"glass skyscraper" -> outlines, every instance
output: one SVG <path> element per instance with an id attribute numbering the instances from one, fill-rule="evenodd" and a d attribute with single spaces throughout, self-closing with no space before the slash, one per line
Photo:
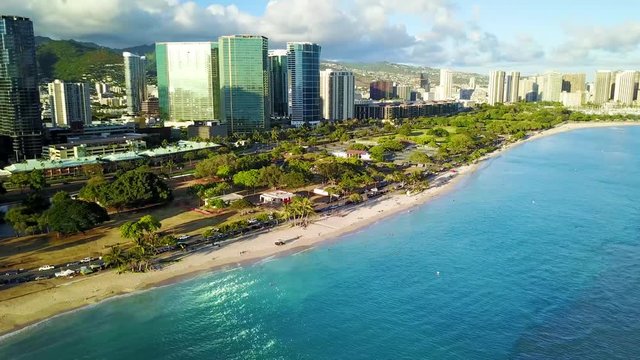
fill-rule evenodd
<path id="1" fill-rule="evenodd" d="M 227 125 L 229 133 L 250 133 L 254 131 L 260 131 L 269 130 L 271 110 L 268 52 L 268 39 L 262 36 L 250 35 L 233 35 L 219 37 L 220 71 L 221 107 L 221 120 Z"/>
<path id="2" fill-rule="evenodd" d="M 27 158 L 34 158 L 40 155 L 42 151 L 42 124 L 40 114 L 40 102 L 38 85 L 34 35 L 32 22 L 28 18 L 12 16 L 0 16 L 0 135 L 3 141 L 0 147 L 0 153 L 5 160 L 10 157 L 18 161 Z"/>
<path id="3" fill-rule="evenodd" d="M 161 117 L 165 120 L 180 121 L 193 121 L 220 120 L 218 61 L 218 44 L 214 42 L 169 42 L 165 43 L 156 43 L 156 53 L 158 92 Z"/>
<path id="4" fill-rule="evenodd" d="M 288 97 L 287 52 L 287 50 L 272 50 L 268 52 L 270 71 L 271 100 L 272 115 L 276 117 L 283 117 L 288 115 Z"/>
<path id="5" fill-rule="evenodd" d="M 306 123 L 315 125 L 321 120 L 320 97 L 320 55 L 321 47 L 317 44 L 305 42 L 287 42 L 288 62 L 289 109 L 291 120 L 291 124 L 295 126 L 300 126 Z"/>
<path id="6" fill-rule="evenodd" d="M 131 114 L 138 114 L 141 110 L 141 105 L 144 100 L 146 100 L 146 58 L 129 52 L 124 52 L 123 55 L 124 59 L 125 79 L 127 106 L 127 111 Z"/>

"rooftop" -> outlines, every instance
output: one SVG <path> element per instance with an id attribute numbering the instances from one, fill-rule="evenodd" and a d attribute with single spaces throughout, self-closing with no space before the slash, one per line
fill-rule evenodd
<path id="1" fill-rule="evenodd" d="M 91 145 L 108 144 L 125 142 L 129 140 L 139 140 L 147 136 L 146 134 L 129 133 L 129 134 L 114 136 L 104 137 L 85 139 L 72 139 L 67 142 L 68 143 L 50 145 L 56 148 L 67 148 L 74 147 L 80 145 Z"/>
<path id="2" fill-rule="evenodd" d="M 291 198 L 295 196 L 296 195 L 290 192 L 279 190 L 275 190 L 277 191 L 267 192 L 266 192 L 260 195 L 263 197 L 267 197 L 281 199 L 287 199 Z"/>
<path id="3" fill-rule="evenodd" d="M 132 160 L 140 159 L 146 157 L 153 157 L 180 153 L 190 151 L 219 147 L 221 145 L 205 142 L 179 141 L 177 145 L 138 152 L 131 151 L 118 154 L 112 154 L 105 156 L 91 156 L 78 158 L 58 160 L 30 159 L 24 162 L 13 164 L 4 168 L 4 170 L 10 173 L 23 172 L 29 172 L 35 170 L 41 170 L 76 167 L 91 164 Z"/>

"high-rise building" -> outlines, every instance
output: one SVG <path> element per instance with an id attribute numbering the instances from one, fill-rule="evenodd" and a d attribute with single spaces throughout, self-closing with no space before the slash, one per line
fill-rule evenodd
<path id="1" fill-rule="evenodd" d="M 42 126 L 35 51 L 35 42 L 32 22 L 29 18 L 2 15 L 0 20 L 0 136 L 4 140 L 0 144 L 0 157 L 7 159 L 11 157 L 17 162 L 26 158 L 34 158 L 40 155 L 42 151 Z"/>
<path id="2" fill-rule="evenodd" d="M 562 92 L 581 92 L 585 91 L 586 79 L 586 74 L 582 73 L 574 73 L 570 74 L 562 74 Z"/>
<path id="3" fill-rule="evenodd" d="M 421 88 L 428 92 L 430 91 L 430 83 L 427 75 L 423 73 L 421 73 L 419 82 L 420 88 Z"/>
<path id="4" fill-rule="evenodd" d="M 611 95 L 612 79 L 613 75 L 611 71 L 597 71 L 596 74 L 595 85 L 595 89 L 593 102 L 596 104 L 603 104 L 607 102 L 611 99 Z"/>
<path id="5" fill-rule="evenodd" d="M 141 110 L 141 104 L 147 98 L 146 79 L 146 58 L 129 52 L 123 52 L 125 75 L 125 81 L 127 105 L 127 112 L 130 114 L 138 114 Z"/>
<path id="6" fill-rule="evenodd" d="M 288 115 L 288 74 L 287 69 L 288 65 L 287 60 L 287 50 L 283 49 L 281 50 L 270 50 L 268 54 L 270 70 L 270 83 L 271 107 L 272 115 L 276 117 L 284 117 Z"/>
<path id="7" fill-rule="evenodd" d="M 439 84 L 441 88 L 441 94 L 442 99 L 438 99 L 441 100 L 449 99 L 452 97 L 453 83 L 453 72 L 449 69 L 440 69 L 440 82 Z"/>
<path id="8" fill-rule="evenodd" d="M 518 96 L 519 92 L 520 72 L 511 72 L 506 74 L 505 81 L 505 85 L 504 89 L 505 93 L 504 97 L 504 101 L 508 103 L 514 103 L 520 101 Z"/>
<path id="9" fill-rule="evenodd" d="M 636 98 L 637 93 L 638 89 L 638 71 L 624 71 L 617 74 L 615 80 L 614 101 L 620 104 L 631 105 Z"/>
<path id="10" fill-rule="evenodd" d="M 255 131 L 270 130 L 270 117 L 271 113 L 268 53 L 268 39 L 262 36 L 252 35 L 233 35 L 219 37 L 220 71 L 221 120 L 228 126 L 229 133 L 251 133 Z"/>
<path id="11" fill-rule="evenodd" d="M 519 84 L 519 99 L 526 102 L 533 102 L 538 101 L 539 86 L 537 82 L 536 77 L 529 77 L 520 79 Z"/>
<path id="12" fill-rule="evenodd" d="M 489 78 L 488 97 L 488 104 L 493 105 L 504 102 L 504 93 L 505 75 L 505 71 L 492 71 Z"/>
<path id="13" fill-rule="evenodd" d="M 412 90 L 411 86 L 405 85 L 398 85 L 396 86 L 396 90 L 397 98 L 398 98 L 405 101 L 409 101 L 411 100 L 411 96 Z"/>
<path id="14" fill-rule="evenodd" d="M 562 90 L 562 74 L 552 72 L 544 75 L 544 83 L 542 89 L 542 101 L 556 102 L 560 102 L 561 98 L 560 98 Z"/>
<path id="15" fill-rule="evenodd" d="M 324 119 L 329 120 L 344 120 L 354 118 L 355 88 L 355 79 L 353 73 L 348 71 L 336 71 L 328 69 L 320 72 L 320 90 L 322 113 Z"/>
<path id="16" fill-rule="evenodd" d="M 295 126 L 301 126 L 305 124 L 317 125 L 322 117 L 320 106 L 320 57 L 321 47 L 317 44 L 306 42 L 288 42 L 287 49 L 289 100 L 289 112 L 291 120 L 291 124 Z"/>
<path id="17" fill-rule="evenodd" d="M 469 78 L 469 88 L 471 89 L 475 89 L 476 87 L 476 78 L 473 76 Z"/>
<path id="18" fill-rule="evenodd" d="M 156 51 L 158 94 L 160 110 L 160 115 L 163 120 L 180 121 L 191 121 L 220 120 L 220 89 L 218 71 L 218 44 L 214 42 L 166 42 L 164 43 L 156 43 Z"/>
<path id="19" fill-rule="evenodd" d="M 48 84 L 53 123 L 57 126 L 68 127 L 74 123 L 91 124 L 92 117 L 89 85 L 84 83 L 66 83 L 56 79 L 54 82 Z"/>
<path id="20" fill-rule="evenodd" d="M 378 80 L 370 83 L 370 99 L 375 100 L 390 99 L 395 97 L 394 83 L 390 81 Z"/>
<path id="21" fill-rule="evenodd" d="M 95 85 L 95 90 L 98 97 L 99 98 L 101 98 L 110 93 L 110 87 L 108 84 L 100 82 L 96 82 Z"/>

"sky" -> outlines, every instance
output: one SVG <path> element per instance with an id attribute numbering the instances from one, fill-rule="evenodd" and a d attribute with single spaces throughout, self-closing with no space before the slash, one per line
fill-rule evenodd
<path id="1" fill-rule="evenodd" d="M 348 61 L 387 61 L 484 73 L 496 69 L 532 74 L 548 71 L 587 72 L 589 78 L 598 69 L 640 69 L 640 21 L 638 0 L 539 0 L 535 1 L 501 0 L 1 0 L 0 13 L 31 17 L 36 35 L 95 42 L 102 45 L 121 48 L 163 41 L 191 41 L 214 40 L 220 35 L 239 34 L 257 34 L 269 37 L 270 48 L 283 48 L 288 41 L 312 41 L 322 45 L 322 59 Z"/>

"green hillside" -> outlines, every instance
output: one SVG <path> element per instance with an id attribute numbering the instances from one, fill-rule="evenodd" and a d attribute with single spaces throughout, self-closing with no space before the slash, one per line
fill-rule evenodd
<path id="1" fill-rule="evenodd" d="M 54 79 L 59 79 L 67 81 L 86 81 L 91 82 L 102 81 L 117 85 L 122 85 L 124 80 L 122 51 L 145 54 L 149 57 L 148 66 L 149 79 L 152 84 L 155 80 L 155 57 L 153 45 L 145 45 L 124 49 L 114 49 L 87 42 L 79 42 L 72 40 L 53 40 L 49 38 L 36 36 L 36 54 L 39 70 L 39 76 L 42 81 L 50 81 Z"/>
<path id="2" fill-rule="evenodd" d="M 115 50 L 98 46 L 94 44 L 81 43 L 70 40 L 52 40 L 46 41 L 40 40 L 36 52 L 40 77 L 43 80 L 61 79 L 67 81 L 95 81 L 111 79 L 116 84 L 123 83 L 122 55 Z"/>

